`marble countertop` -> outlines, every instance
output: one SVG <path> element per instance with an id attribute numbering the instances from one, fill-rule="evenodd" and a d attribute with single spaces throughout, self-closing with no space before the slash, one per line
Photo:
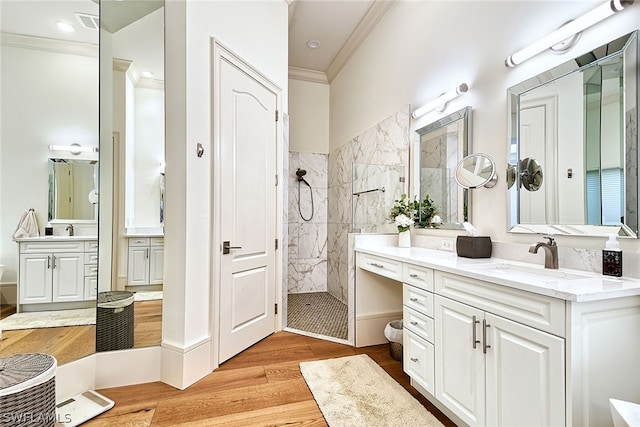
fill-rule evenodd
<path id="1" fill-rule="evenodd" d="M 24 242 L 47 241 L 72 241 L 83 240 L 85 241 L 96 240 L 99 238 L 96 236 L 92 236 L 76 235 L 72 236 L 62 235 L 56 235 L 52 236 L 45 236 L 29 237 L 19 238 L 13 239 L 17 242 Z"/>
<path id="2" fill-rule="evenodd" d="M 486 281 L 526 291 L 570 301 L 579 302 L 591 301 L 640 295 L 640 280 L 633 278 L 618 278 L 585 271 L 566 269 L 550 270 L 541 265 L 512 261 L 496 258 L 479 258 L 475 259 L 458 257 L 456 253 L 416 247 L 408 248 L 401 248 L 393 246 L 377 246 L 373 247 L 356 247 L 355 251 L 390 258 L 472 278 Z"/>

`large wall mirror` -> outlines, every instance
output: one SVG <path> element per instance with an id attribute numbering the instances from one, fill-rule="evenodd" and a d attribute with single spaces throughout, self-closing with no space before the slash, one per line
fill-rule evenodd
<path id="1" fill-rule="evenodd" d="M 458 186 L 455 179 L 456 166 L 460 160 L 468 155 L 470 144 L 471 107 L 467 107 L 448 115 L 435 122 L 421 128 L 416 131 L 418 138 L 414 145 L 413 162 L 413 193 L 415 197 L 421 200 L 428 196 L 434 202 L 438 209 L 438 214 L 444 223 L 437 228 L 446 229 L 463 229 L 462 223 L 469 220 L 469 190 Z"/>
<path id="2" fill-rule="evenodd" d="M 597 48 L 581 56 L 508 89 L 509 134 L 508 183 L 508 214 L 510 231 L 585 236 L 616 234 L 623 237 L 638 238 L 638 30 Z"/>

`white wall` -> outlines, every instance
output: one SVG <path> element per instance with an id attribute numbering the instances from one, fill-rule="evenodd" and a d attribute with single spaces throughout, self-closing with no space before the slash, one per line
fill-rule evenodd
<path id="1" fill-rule="evenodd" d="M 447 111 L 455 111 L 467 105 L 473 106 L 472 151 L 486 153 L 493 157 L 498 165 L 505 164 L 507 159 L 506 88 L 635 29 L 640 21 L 640 8 L 637 4 L 584 32 L 576 47 L 566 55 L 556 55 L 546 52 L 512 69 L 504 67 L 504 60 L 512 53 L 561 26 L 565 22 L 600 5 L 601 0 L 552 2 L 540 1 L 400 1 L 395 3 L 331 84 L 331 121 L 330 142 L 332 150 L 408 103 L 415 108 L 431 100 L 461 82 L 467 82 L 471 88 L 469 93 L 451 102 Z M 497 187 L 475 190 L 473 194 L 472 219 L 481 232 L 499 241 L 528 242 L 536 240 L 538 236 L 507 234 L 505 173 L 499 167 Z M 603 238 L 559 238 L 559 245 L 599 248 L 603 246 Z M 429 114 L 412 122 L 412 129 L 417 129 L 436 119 L 437 115 Z M 623 242 L 623 248 L 638 252 L 637 241 Z"/>
<path id="2" fill-rule="evenodd" d="M 163 320 L 163 380 L 177 386 L 187 385 L 210 371 L 210 358 L 208 341 L 212 340 L 211 323 L 218 313 L 212 310 L 211 297 L 211 279 L 216 272 L 211 268 L 213 259 L 211 243 L 212 228 L 211 205 L 212 201 L 211 166 L 214 149 L 212 145 L 211 72 L 211 49 L 213 37 L 260 71 L 282 89 L 282 113 L 288 112 L 287 93 L 288 12 L 286 3 L 281 0 L 264 1 L 200 1 L 194 2 L 172 1 L 165 4 L 166 51 L 167 62 L 166 69 L 166 177 L 165 270 Z M 197 142 L 204 146 L 204 155 L 200 159 L 196 155 Z"/>
<path id="3" fill-rule="evenodd" d="M 41 231 L 46 224 L 48 211 L 47 200 L 49 167 L 47 158 L 55 156 L 48 148 L 49 144 L 68 145 L 75 142 L 85 146 L 98 146 L 98 69 L 97 48 L 94 56 L 85 56 L 3 45 L 1 49 L 0 72 L 2 86 L 0 126 L 0 263 L 7 266 L 2 279 L 2 283 L 15 283 L 17 272 L 17 247 L 12 238 L 19 219 L 25 210 L 34 207 Z"/>
<path id="4" fill-rule="evenodd" d="M 328 84 L 289 79 L 290 126 L 290 151 L 295 152 L 321 153 L 325 154 L 329 153 L 329 98 L 330 88 Z"/>

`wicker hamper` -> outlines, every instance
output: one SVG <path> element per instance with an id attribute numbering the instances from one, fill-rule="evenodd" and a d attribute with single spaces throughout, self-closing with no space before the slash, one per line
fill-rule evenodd
<path id="1" fill-rule="evenodd" d="M 55 383 L 55 375 L 57 364 L 55 357 L 45 354 L 32 353 L 28 354 L 17 354 L 0 358 L 0 426 L 10 426 L 14 427 L 29 426 L 40 426 L 47 427 L 54 426 L 56 422 Z"/>
<path id="2" fill-rule="evenodd" d="M 108 351 L 132 348 L 134 344 L 134 297 L 132 292 L 120 291 L 98 292 L 96 324 L 96 351 Z"/>

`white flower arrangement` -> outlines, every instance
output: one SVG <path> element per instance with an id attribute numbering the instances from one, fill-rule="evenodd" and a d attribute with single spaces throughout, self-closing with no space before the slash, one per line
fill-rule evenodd
<path id="1" fill-rule="evenodd" d="M 409 230 L 410 226 L 414 224 L 416 222 L 411 218 L 410 218 L 404 214 L 401 214 L 396 216 L 394 220 L 394 224 L 397 226 L 399 231 L 401 232 Z"/>
<path id="2" fill-rule="evenodd" d="M 440 216 L 438 215 L 434 215 L 431 219 L 431 223 L 435 225 L 437 225 L 442 224 L 442 220 Z"/>

